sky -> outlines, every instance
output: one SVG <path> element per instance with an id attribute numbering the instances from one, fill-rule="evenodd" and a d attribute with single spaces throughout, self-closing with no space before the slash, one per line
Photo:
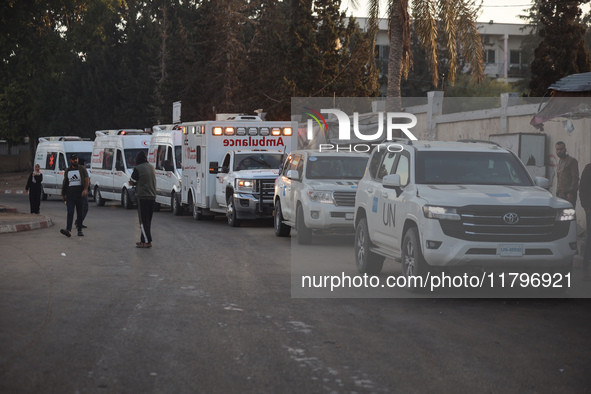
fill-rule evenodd
<path id="1" fill-rule="evenodd" d="M 518 15 L 522 14 L 526 14 L 526 10 L 530 8 L 532 1 L 528 0 L 484 0 L 483 5 L 481 9 L 481 13 L 477 19 L 478 22 L 488 22 L 492 20 L 497 23 L 511 23 L 522 24 L 525 22 L 518 18 Z M 367 0 L 358 0 L 360 5 L 356 11 L 351 4 L 351 0 L 343 0 L 343 6 L 349 9 L 348 14 L 352 13 L 359 17 L 367 15 Z M 585 10 L 588 11 L 589 7 L 587 6 Z"/>

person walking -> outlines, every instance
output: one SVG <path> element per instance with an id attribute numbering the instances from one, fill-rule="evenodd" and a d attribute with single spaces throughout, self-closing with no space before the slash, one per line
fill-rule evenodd
<path id="1" fill-rule="evenodd" d="M 61 191 L 62 199 L 66 203 L 67 209 L 67 222 L 66 229 L 61 229 L 60 232 L 70 238 L 73 220 L 74 210 L 76 210 L 77 216 L 77 223 L 78 236 L 84 236 L 82 231 L 83 219 L 83 208 L 84 200 L 87 194 L 89 186 L 89 177 L 86 168 L 78 164 L 78 158 L 76 154 L 71 154 L 69 160 L 69 166 L 64 173 L 64 178 Z"/>
<path id="2" fill-rule="evenodd" d="M 557 183 L 556 193 L 557 197 L 562 198 L 570 202 L 576 208 L 577 192 L 579 184 L 579 174 L 578 161 L 567 154 L 565 143 L 560 141 L 555 144 L 556 153 L 560 160 L 556 169 Z"/>
<path id="3" fill-rule="evenodd" d="M 88 200 L 88 194 L 90 190 L 90 188 L 87 192 L 86 196 L 84 197 L 83 208 L 82 221 L 83 223 L 87 215 L 89 207 Z M 86 162 L 83 158 L 79 158 L 78 161 L 80 166 L 87 168 L 86 167 Z M 76 227 L 79 228 L 77 219 L 75 222 Z M 87 226 L 86 225 L 82 224 L 81 228 L 87 228 Z M 90 183 L 90 177 L 89 179 L 89 185 Z"/>
<path id="4" fill-rule="evenodd" d="M 29 195 L 30 209 L 30 213 L 35 214 L 40 214 L 40 205 L 42 194 L 42 187 L 43 175 L 40 171 L 40 165 L 35 163 L 34 167 L 34 171 L 29 175 L 25 189 Z"/>
<path id="5" fill-rule="evenodd" d="M 586 215 L 586 240 L 583 255 L 583 264 L 582 262 L 583 276 L 583 280 L 591 280 L 589 268 L 591 257 L 591 162 L 585 166 L 585 167 L 581 175 L 579 190 L 579 195 L 581 204 L 585 211 Z"/>
<path id="6" fill-rule="evenodd" d="M 155 170 L 153 166 L 147 162 L 147 157 L 145 151 L 140 151 L 135 158 L 136 165 L 131 176 L 130 184 L 136 187 L 136 195 L 137 199 L 138 215 L 141 233 L 140 242 L 135 243 L 137 248 L 148 248 L 152 247 L 151 223 L 154 210 L 156 191 L 156 181 Z"/>

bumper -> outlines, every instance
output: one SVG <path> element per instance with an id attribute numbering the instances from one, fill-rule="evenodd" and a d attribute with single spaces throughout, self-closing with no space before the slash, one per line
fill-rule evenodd
<path id="1" fill-rule="evenodd" d="M 265 200 L 261 203 L 258 197 L 250 194 L 234 193 L 233 198 L 234 196 L 236 216 L 239 219 L 247 219 L 270 218 L 273 216 L 273 211 L 274 207 L 272 199 Z"/>
<path id="2" fill-rule="evenodd" d="M 332 204 L 310 203 L 306 204 L 302 204 L 304 215 L 304 221 L 307 228 L 315 230 L 332 230 L 349 231 L 354 232 L 354 207 L 339 207 Z"/>
<path id="3" fill-rule="evenodd" d="M 467 267 L 494 269 L 525 269 L 570 267 L 577 250 L 576 243 L 577 239 L 576 232 L 576 225 L 574 221 L 570 225 L 568 235 L 561 239 L 549 242 L 487 242 L 467 241 L 447 236 L 443 232 L 437 220 L 426 220 L 419 225 L 422 250 L 425 260 L 429 265 L 437 267 Z"/>

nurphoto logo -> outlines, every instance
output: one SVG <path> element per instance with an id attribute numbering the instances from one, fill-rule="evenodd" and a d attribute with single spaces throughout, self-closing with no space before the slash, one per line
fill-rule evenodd
<path id="1" fill-rule="evenodd" d="M 378 112 L 377 131 L 373 134 L 364 134 L 360 132 L 359 125 L 359 112 L 353 112 L 353 131 L 356 138 L 363 141 L 376 141 L 382 139 L 384 130 L 384 114 L 386 117 L 386 136 L 385 140 L 391 141 L 393 138 L 393 130 L 401 130 L 410 140 L 418 140 L 409 129 L 413 127 L 417 124 L 417 119 L 414 114 L 399 112 Z M 314 126 L 313 119 L 317 123 L 321 131 L 328 131 L 328 126 L 326 120 L 321 114 L 331 114 L 335 115 L 338 121 L 338 140 L 345 141 L 351 140 L 351 123 L 350 116 L 338 109 L 322 109 L 318 112 L 308 107 L 303 107 L 307 110 L 312 112 L 305 112 L 305 114 L 311 117 L 307 122 L 307 139 L 311 141 L 314 137 Z M 409 119 L 411 122 L 398 123 L 401 119 Z"/>

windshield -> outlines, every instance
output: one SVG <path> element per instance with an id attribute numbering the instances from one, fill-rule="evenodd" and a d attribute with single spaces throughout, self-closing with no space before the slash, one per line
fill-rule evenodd
<path id="1" fill-rule="evenodd" d="M 79 164 L 83 163 L 85 167 L 89 168 L 90 166 L 92 152 L 67 152 L 65 157 L 69 158 L 71 154 L 76 154 L 79 160 Z"/>
<path id="2" fill-rule="evenodd" d="M 243 155 L 236 155 L 234 165 L 234 171 L 248 170 L 263 169 L 279 169 L 281 165 L 283 154 L 245 154 Z"/>
<path id="3" fill-rule="evenodd" d="M 496 185 L 531 186 L 532 183 L 523 165 L 511 153 L 465 152 L 417 152 L 416 175 L 416 184 L 463 184 Z"/>
<path id="4" fill-rule="evenodd" d="M 310 156 L 308 160 L 306 172 L 306 178 L 311 179 L 349 179 L 358 180 L 363 177 L 368 159 L 368 157 L 336 156 Z"/>
<path id="5" fill-rule="evenodd" d="M 148 149 L 139 148 L 137 149 L 125 149 L 124 152 L 126 165 L 128 170 L 133 169 L 136 165 L 135 158 L 140 151 L 144 151 L 144 152 L 148 153 Z"/>

